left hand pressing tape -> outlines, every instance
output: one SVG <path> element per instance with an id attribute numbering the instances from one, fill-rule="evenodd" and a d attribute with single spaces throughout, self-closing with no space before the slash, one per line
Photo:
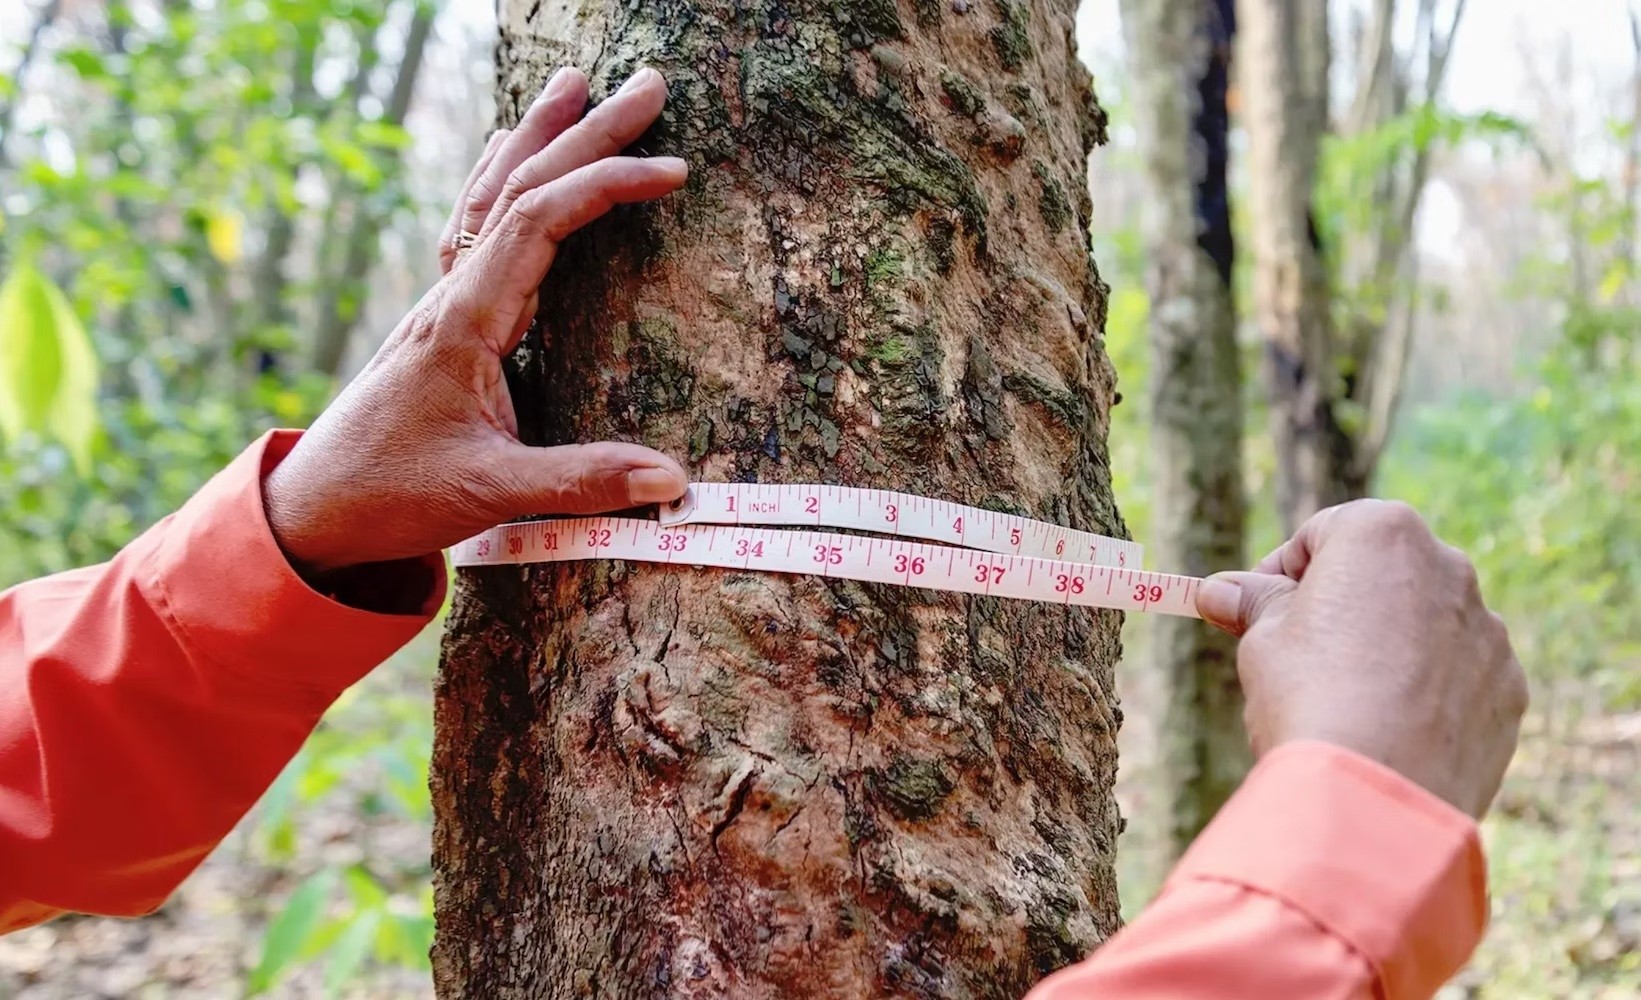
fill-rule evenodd
<path id="1" fill-rule="evenodd" d="M 1142 571 L 1140 545 L 1013 515 L 896 492 L 838 486 L 693 483 L 683 499 L 659 509 L 659 519 L 593 517 L 508 523 L 462 542 L 451 551 L 456 567 L 612 559 L 818 576 L 1063 604 L 1198 617 L 1194 598 L 1200 579 Z M 824 530 L 787 530 L 795 527 L 855 530 L 896 537 L 875 537 Z"/>

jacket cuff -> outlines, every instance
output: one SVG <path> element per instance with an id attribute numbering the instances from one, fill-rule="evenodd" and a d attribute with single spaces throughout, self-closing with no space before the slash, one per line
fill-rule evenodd
<path id="1" fill-rule="evenodd" d="M 1280 899 L 1356 949 L 1373 966 L 1386 999 L 1430 995 L 1469 959 L 1487 923 L 1486 867 L 1475 823 L 1465 814 L 1390 769 L 1341 747 L 1315 741 L 1284 744 L 1265 756 L 1176 868 L 1169 881 L 1210 880 L 1235 884 Z"/>
<path id="2" fill-rule="evenodd" d="M 348 687 L 411 640 L 428 624 L 443 602 L 447 578 L 442 552 L 405 561 L 406 571 L 426 578 L 426 596 L 417 614 L 380 614 L 351 607 L 315 591 L 298 575 L 278 545 L 267 522 L 262 493 L 263 478 L 293 449 L 301 433 L 277 430 L 266 435 L 214 477 L 178 511 L 150 533 L 157 540 L 142 578 L 184 642 L 207 658 L 244 677 L 335 693 Z"/>

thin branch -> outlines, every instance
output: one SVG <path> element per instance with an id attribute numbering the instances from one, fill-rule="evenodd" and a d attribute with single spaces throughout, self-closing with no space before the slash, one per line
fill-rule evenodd
<path id="1" fill-rule="evenodd" d="M 343 242 L 345 256 L 340 273 L 328 286 L 320 306 L 319 321 L 313 348 L 313 369 L 334 376 L 339 374 L 349 338 L 362 311 L 359 301 L 344 302 L 348 292 L 361 286 L 370 268 L 372 251 L 376 250 L 383 222 L 362 200 L 356 201 L 349 230 Z M 408 113 L 436 12 L 429 6 L 418 2 L 407 33 L 404 51 L 382 120 L 391 125 L 401 126 Z"/>
<path id="2" fill-rule="evenodd" d="M 1402 277 L 1405 294 L 1391 298 L 1399 306 L 1400 318 L 1387 313 L 1386 323 L 1365 358 L 1357 396 L 1365 411 L 1365 423 L 1354 458 L 1357 476 L 1364 482 L 1370 481 L 1391 435 L 1405 386 L 1408 363 L 1414 338 L 1420 295 L 1420 259 L 1412 247 L 1412 232 L 1428 177 L 1430 157 L 1429 148 L 1416 148 L 1408 172 L 1389 246 L 1384 246 L 1376 269 L 1381 289 Z M 1437 33 L 1434 0 L 1422 0 L 1419 18 L 1425 43 L 1426 67 L 1424 79 L 1423 106 L 1431 106 L 1438 99 L 1452 50 L 1453 40 L 1464 12 L 1466 0 L 1457 0 L 1445 32 Z"/>
<path id="3" fill-rule="evenodd" d="M 1456 0 L 1454 10 L 1445 32 L 1438 37 L 1434 34 L 1432 22 L 1425 85 L 1426 99 L 1433 101 L 1437 97 L 1445 80 L 1454 41 L 1466 8 L 1467 0 Z"/>
<path id="4" fill-rule="evenodd" d="M 273 197 L 266 211 L 264 226 L 266 236 L 264 249 L 253 272 L 251 284 L 255 326 L 260 327 L 280 325 L 287 321 L 289 311 L 284 295 L 289 282 L 284 267 L 295 237 L 295 218 Z M 297 40 L 298 49 L 293 58 L 290 105 L 297 116 L 313 114 L 317 91 L 315 77 L 320 39 L 316 31 L 300 33 Z M 264 358 L 265 365 L 271 360 Z"/>
<path id="5" fill-rule="evenodd" d="M 1370 394 L 1367 400 L 1365 425 L 1355 458 L 1357 475 L 1365 482 L 1370 481 L 1391 435 L 1404 391 L 1409 358 L 1411 354 L 1420 297 L 1419 282 L 1419 262 L 1416 255 L 1408 259 L 1408 293 L 1403 301 L 1401 321 L 1389 323 L 1373 367 L 1374 376 L 1370 381 Z"/>
<path id="6" fill-rule="evenodd" d="M 1359 471 L 1371 473 L 1389 436 L 1396 406 L 1401 396 L 1414 325 L 1418 269 L 1417 253 L 1413 250 L 1413 231 L 1430 171 L 1431 151 L 1424 147 L 1415 149 L 1406 170 L 1404 184 L 1389 202 L 1394 207 L 1390 225 L 1384 228 L 1371 271 L 1375 285 L 1393 301 L 1397 298 L 1388 291 L 1404 271 L 1414 283 L 1405 290 L 1405 319 L 1397 325 L 1387 316 L 1386 327 L 1373 337 L 1366 337 L 1357 344 L 1359 377 L 1353 395 L 1369 414 L 1358 459 Z M 1430 107 L 1439 99 L 1456 34 L 1466 8 L 1466 0 L 1457 0 L 1445 30 L 1438 29 L 1434 0 L 1421 0 L 1419 22 L 1426 49 L 1423 106 Z"/>
<path id="7" fill-rule="evenodd" d="M 1391 85 L 1394 74 L 1394 55 L 1393 32 L 1395 0 L 1374 0 L 1373 14 L 1367 34 L 1363 38 L 1359 56 L 1360 62 L 1357 87 L 1347 121 L 1348 134 L 1360 134 L 1368 129 L 1384 88 Z"/>
<path id="8" fill-rule="evenodd" d="M 354 193 L 344 174 L 332 165 L 327 165 L 323 171 L 328 197 L 319 230 L 321 243 L 318 250 L 319 271 L 323 274 L 334 274 L 341 265 L 341 226 L 338 221 L 345 205 L 349 203 Z M 363 116 L 363 100 L 371 95 L 370 78 L 379 61 L 380 53 L 375 29 L 361 24 L 356 30 L 355 39 L 358 55 L 354 73 L 345 92 L 346 100 L 338 104 L 326 123 L 329 127 L 343 121 L 349 125 Z"/>

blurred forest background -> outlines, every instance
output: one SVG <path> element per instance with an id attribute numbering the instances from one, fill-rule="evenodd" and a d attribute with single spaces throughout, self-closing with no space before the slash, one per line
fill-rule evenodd
<path id="1" fill-rule="evenodd" d="M 1536 697 L 1521 753 L 1485 832 L 1495 874 L 1493 932 L 1452 996 L 1617 998 L 1641 995 L 1641 512 L 1641 278 L 1636 237 L 1641 190 L 1641 31 L 1625 1 L 1333 0 L 1309 207 L 1321 241 L 1327 320 L 1376 371 L 1376 390 L 1336 401 L 1341 431 L 1373 446 L 1372 493 L 1409 500 L 1476 560 L 1486 595 L 1509 622 Z M 435 241 L 454 193 L 491 127 L 494 27 L 484 0 L 0 0 L 0 586 L 103 559 L 178 504 L 265 428 L 305 425 L 436 276 Z M 425 954 L 432 934 L 427 769 L 435 629 L 342 699 L 254 814 L 159 914 L 138 922 L 74 917 L 0 939 L 0 997 L 430 996 Z M 1090 0 L 1080 17 L 1081 44 L 1111 121 L 1111 143 L 1092 157 L 1095 256 L 1113 291 L 1106 339 L 1125 392 L 1111 429 L 1119 501 L 1137 540 L 1152 542 L 1158 434 L 1153 422 L 1147 164 L 1144 24 L 1121 22 L 1117 0 Z M 1179 780 L 1166 761 L 1170 692 L 1147 620 L 1130 621 L 1123 667 L 1124 907 L 1133 914 L 1150 898 L 1175 846 L 1169 816 Z M 1233 286 L 1249 557 L 1281 539 L 1277 484 L 1292 457 L 1276 445 L 1258 314 L 1259 216 L 1249 208 L 1257 144 L 1232 123 L 1230 188 L 1237 249 Z"/>

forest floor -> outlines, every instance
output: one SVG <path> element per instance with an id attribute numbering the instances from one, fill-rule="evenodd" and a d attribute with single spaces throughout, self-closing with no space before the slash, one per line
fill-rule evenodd
<path id="1" fill-rule="evenodd" d="M 1534 715 L 1497 807 L 1484 827 L 1493 880 L 1493 922 L 1488 938 L 1471 965 L 1443 995 L 1443 1000 L 1615 1000 L 1641 997 L 1641 727 L 1641 716 L 1563 711 L 1555 725 Z M 404 885 L 403 902 L 412 905 L 427 876 L 427 821 L 373 805 L 375 772 L 348 764 L 339 784 L 296 813 L 293 838 L 274 860 L 252 815 L 157 914 L 137 921 L 72 917 L 0 938 L 0 1000 L 225 1000 L 245 995 L 246 974 L 259 961 L 267 922 L 301 881 L 315 871 L 364 863 Z M 1138 670 L 1124 672 L 1125 729 L 1120 797 L 1131 824 L 1123 844 L 1123 891 L 1130 916 L 1146 902 L 1162 868 L 1146 821 L 1156 788 L 1144 707 L 1154 697 Z M 394 724 L 381 707 L 399 702 L 425 715 L 435 633 L 431 630 L 395 664 L 370 678 L 326 722 L 329 731 L 342 736 Z M 336 992 L 327 992 L 322 964 L 310 962 L 276 984 L 269 997 L 419 1000 L 432 995 L 427 971 L 368 963 Z"/>

